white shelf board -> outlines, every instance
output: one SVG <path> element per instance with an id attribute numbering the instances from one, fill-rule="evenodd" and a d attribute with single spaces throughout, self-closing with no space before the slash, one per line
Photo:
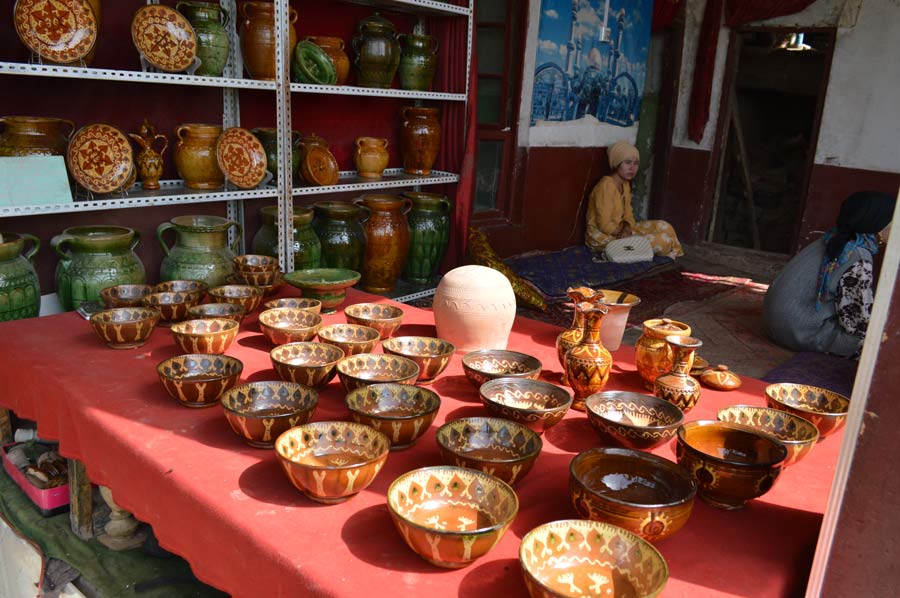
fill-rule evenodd
<path id="1" fill-rule="evenodd" d="M 291 91 L 297 93 L 309 93 L 339 95 L 390 97 L 429 100 L 467 101 L 466 95 L 438 92 L 416 91 L 397 89 L 373 88 L 350 86 L 320 85 L 293 83 L 290 86 Z"/>
<path id="2" fill-rule="evenodd" d="M 425 176 L 407 175 L 399 167 L 385 170 L 383 176 L 378 179 L 364 178 L 357 175 L 356 171 L 341 171 L 338 184 L 327 186 L 313 186 L 295 187 L 292 192 L 294 196 L 371 190 L 389 188 L 411 187 L 417 185 L 428 185 L 454 183 L 459 181 L 459 175 L 453 173 L 433 170 L 430 175 Z"/>

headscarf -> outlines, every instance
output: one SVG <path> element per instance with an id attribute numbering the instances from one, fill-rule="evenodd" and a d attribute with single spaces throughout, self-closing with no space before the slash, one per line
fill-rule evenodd
<path id="1" fill-rule="evenodd" d="M 625 141 L 619 141 L 608 147 L 607 151 L 609 162 L 611 169 L 615 171 L 622 162 L 629 159 L 635 160 L 639 160 L 639 151 L 635 146 Z"/>
<path id="2" fill-rule="evenodd" d="M 896 198 L 890 194 L 874 191 L 861 191 L 849 195 L 841 205 L 836 225 L 825 234 L 823 240 L 826 244 L 825 255 L 820 269 L 819 288 L 816 307 L 818 312 L 822 303 L 834 298 L 829 288 L 832 274 L 847 262 L 851 253 L 859 247 L 865 248 L 874 256 L 878 251 L 877 233 L 884 229 L 892 220 Z"/>

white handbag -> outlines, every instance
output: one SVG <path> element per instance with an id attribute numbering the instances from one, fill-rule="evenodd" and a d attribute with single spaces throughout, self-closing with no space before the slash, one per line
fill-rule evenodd
<path id="1" fill-rule="evenodd" d="M 618 263 L 632 263 L 637 262 L 652 261 L 654 256 L 653 249 L 649 240 L 643 236 L 631 236 L 610 241 L 605 247 L 604 252 L 607 260 Z"/>

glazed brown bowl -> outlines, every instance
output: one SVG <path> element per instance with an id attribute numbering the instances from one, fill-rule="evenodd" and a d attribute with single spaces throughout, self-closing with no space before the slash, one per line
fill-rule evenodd
<path id="1" fill-rule="evenodd" d="M 349 392 L 371 384 L 382 383 L 393 383 L 409 385 L 414 385 L 418 377 L 419 367 L 412 361 L 403 357 L 393 355 L 362 353 L 356 355 L 346 356 L 338 362 L 336 367 L 340 381 L 345 389 Z"/>
<path id="2" fill-rule="evenodd" d="M 174 339 L 184 353 L 222 354 L 230 347 L 237 335 L 239 325 L 235 320 L 224 318 L 204 319 L 187 320 L 173 324 L 171 328 Z"/>
<path id="3" fill-rule="evenodd" d="M 199 303 L 207 294 L 209 287 L 206 282 L 197 280 L 171 280 L 158 283 L 154 288 L 154 292 L 167 292 L 194 293 L 199 296 L 197 302 Z"/>
<path id="4" fill-rule="evenodd" d="M 321 313 L 322 302 L 316 299 L 301 297 L 289 297 L 287 298 L 281 298 L 268 301 L 263 304 L 264 309 L 270 309 L 286 307 L 301 309 L 315 313 Z"/>
<path id="5" fill-rule="evenodd" d="M 322 387 L 332 380 L 337 372 L 336 368 L 337 364 L 344 356 L 343 350 L 333 345 L 315 342 L 301 342 L 280 345 L 270 351 L 270 359 L 274 368 L 281 379 L 302 384 L 311 387 Z"/>
<path id="6" fill-rule="evenodd" d="M 683 527 L 691 513 L 697 488 L 691 475 L 674 462 L 653 454 L 627 448 L 604 447 L 585 450 L 571 460 L 569 470 L 569 495 L 574 508 L 580 517 L 616 525 L 652 542 L 667 538 Z"/>
<path id="7" fill-rule="evenodd" d="M 220 400 L 225 416 L 233 431 L 249 445 L 258 448 L 272 448 L 276 438 L 292 427 L 308 423 L 315 412 L 318 401 L 318 393 L 309 387 L 291 382 L 277 381 L 261 381 L 236 386 L 222 393 Z"/>
<path id="8" fill-rule="evenodd" d="M 108 309 L 127 307 L 137 307 L 143 305 L 142 301 L 145 296 L 153 292 L 153 286 L 142 284 L 124 284 L 107 287 L 100 290 L 100 297 L 104 305 Z"/>
<path id="9" fill-rule="evenodd" d="M 393 305 L 374 303 L 361 303 L 348 306 L 343 310 L 348 323 L 361 325 L 370 327 L 378 331 L 381 339 L 390 338 L 402 322 L 403 310 Z"/>
<path id="10" fill-rule="evenodd" d="M 602 522 L 577 519 L 554 521 L 540 525 L 527 533 L 522 539 L 519 551 L 519 560 L 529 594 L 533 598 L 580 598 L 606 596 L 611 598 L 628 597 L 641 597 L 652 598 L 661 594 L 667 582 L 669 574 L 665 559 L 649 542 L 617 526 Z"/>
<path id="11" fill-rule="evenodd" d="M 494 476 L 511 485 L 523 479 L 532 468 L 542 449 L 542 441 L 539 435 L 524 425 L 505 419 L 485 417 L 471 417 L 450 421 L 439 428 L 435 436 L 444 464 L 475 469 Z"/>
<path id="12" fill-rule="evenodd" d="M 388 489 L 387 502 L 395 526 L 409 547 L 418 555 L 433 565 L 446 568 L 460 568 L 469 565 L 489 552 L 500 540 L 518 513 L 519 504 L 516 494 L 509 485 L 495 477 L 476 470 L 450 466 L 435 466 L 412 470 L 396 478 Z"/>
<path id="13" fill-rule="evenodd" d="M 257 287 L 246 285 L 224 285 L 210 289 L 209 294 L 211 302 L 222 302 L 235 304 L 243 308 L 245 314 L 251 314 L 260 304 L 264 294 L 263 290 Z"/>
<path id="14" fill-rule="evenodd" d="M 238 284 L 244 284 L 262 288 L 265 290 L 266 287 L 274 286 L 281 274 L 280 270 L 273 271 L 251 272 L 239 271 L 235 274 Z"/>
<path id="15" fill-rule="evenodd" d="M 433 391 L 407 384 L 379 383 L 358 388 L 348 393 L 344 399 L 353 420 L 381 431 L 389 437 L 392 451 L 409 448 L 426 432 L 436 416 L 441 403 L 439 395 Z"/>
<path id="16" fill-rule="evenodd" d="M 540 375 L 543 366 L 538 359 L 532 356 L 514 351 L 490 349 L 470 352 L 463 356 L 462 363 L 465 375 L 476 388 L 491 380 L 503 377 L 510 378 L 537 379 Z"/>
<path id="17" fill-rule="evenodd" d="M 547 382 L 525 378 L 497 378 L 482 385 L 479 390 L 483 405 L 491 416 L 511 420 L 524 425 L 540 435 L 563 418 L 571 406 L 573 398 L 568 390 Z"/>
<path id="18" fill-rule="evenodd" d="M 261 312 L 259 316 L 259 326 L 266 338 L 276 346 L 289 343 L 309 341 L 315 337 L 322 323 L 321 315 L 296 308 L 275 308 Z"/>
<path id="19" fill-rule="evenodd" d="M 214 406 L 218 401 L 221 393 L 235 385 L 243 369 L 243 363 L 234 357 L 211 354 L 186 354 L 173 357 L 163 361 L 157 367 L 158 377 L 169 395 L 186 407 L 199 408 Z"/>
<path id="20" fill-rule="evenodd" d="M 788 455 L 783 464 L 783 468 L 797 463 L 809 453 L 818 441 L 819 437 L 818 429 L 810 421 L 788 412 L 777 409 L 746 405 L 734 405 L 717 411 L 717 420 L 740 424 L 752 427 L 772 436 L 784 444 L 788 451 Z"/>
<path id="21" fill-rule="evenodd" d="M 236 271 L 240 273 L 249 272 L 273 272 L 279 270 L 279 263 L 278 258 L 272 256 L 257 254 L 245 254 L 233 257 L 233 263 Z"/>
<path id="22" fill-rule="evenodd" d="M 584 401 L 589 420 L 601 438 L 627 448 L 646 450 L 654 448 L 674 438 L 678 428 L 683 423 L 684 414 L 678 407 L 669 402 L 650 395 L 624 391 L 608 391 L 591 395 Z"/>
<path id="23" fill-rule="evenodd" d="M 840 430 L 844 425 L 850 403 L 848 398 L 835 392 L 825 389 L 808 385 L 787 383 L 776 383 L 766 387 L 767 406 L 777 409 L 802 417 L 813 423 L 818 428 L 820 440 Z"/>
<path id="24" fill-rule="evenodd" d="M 241 306 L 229 303 L 207 303 L 192 306 L 188 310 L 187 317 L 193 319 L 220 318 L 226 318 L 231 319 L 239 323 L 243 320 L 244 312 Z"/>
<path id="25" fill-rule="evenodd" d="M 156 292 L 146 295 L 143 299 L 143 306 L 159 310 L 160 314 L 160 325 L 168 326 L 175 322 L 183 320 L 187 317 L 187 310 L 199 302 L 199 295 L 195 293 L 165 292 Z"/>
<path id="26" fill-rule="evenodd" d="M 264 297 L 269 297 L 274 295 L 281 290 L 285 283 L 283 272 L 277 271 L 271 283 L 264 285 L 260 285 L 257 287 L 263 291 Z"/>
<path id="27" fill-rule="evenodd" d="M 364 353 L 371 353 L 377 344 L 380 338 L 378 331 L 370 327 L 354 324 L 333 324 L 319 328 L 318 337 L 320 341 L 336 346 L 342 349 L 347 356 Z"/>
<path id="28" fill-rule="evenodd" d="M 145 344 L 155 329 L 160 319 L 160 312 L 156 309 L 141 307 L 124 307 L 100 311 L 91 316 L 90 323 L 96 335 L 112 349 L 129 349 L 139 347 Z"/>
<path id="29" fill-rule="evenodd" d="M 385 353 L 402 356 L 416 362 L 420 369 L 420 374 L 416 384 L 422 385 L 429 384 L 445 370 L 455 352 L 455 346 L 451 343 L 438 338 L 414 336 L 405 336 L 385 339 L 382 342 L 382 347 Z"/>
<path id="30" fill-rule="evenodd" d="M 323 421 L 296 426 L 281 434 L 276 440 L 275 450 L 282 467 L 293 485 L 312 500 L 327 504 L 339 503 L 348 500 L 370 485 L 383 466 L 389 453 L 390 441 L 384 434 L 370 427 L 353 422 Z"/>
<path id="31" fill-rule="evenodd" d="M 690 472 L 697 484 L 700 497 L 713 507 L 729 510 L 742 508 L 750 500 L 763 495 L 772 487 L 780 474 L 788 452 L 783 444 L 769 435 L 748 426 L 712 420 L 698 420 L 685 423 L 678 430 L 675 451 L 678 464 Z"/>

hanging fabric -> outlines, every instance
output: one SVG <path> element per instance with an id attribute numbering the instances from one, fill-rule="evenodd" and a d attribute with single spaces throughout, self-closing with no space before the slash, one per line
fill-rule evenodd
<path id="1" fill-rule="evenodd" d="M 670 27 L 684 4 L 684 0 L 655 0 L 653 4 L 653 11 L 651 27 L 651 33 L 660 32 Z"/>

